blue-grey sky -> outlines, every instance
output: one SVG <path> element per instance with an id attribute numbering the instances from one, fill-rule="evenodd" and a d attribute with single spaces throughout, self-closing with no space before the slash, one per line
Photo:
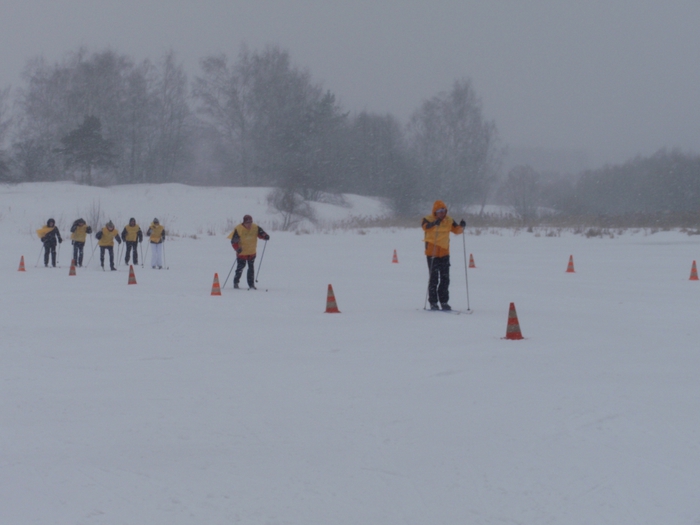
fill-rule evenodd
<path id="1" fill-rule="evenodd" d="M 235 58 L 243 41 L 253 50 L 273 42 L 288 50 L 297 65 L 309 68 L 314 78 L 336 93 L 345 109 L 394 113 L 404 121 L 423 100 L 450 87 L 455 78 L 469 77 L 482 99 L 486 116 L 495 120 L 503 142 L 512 147 L 581 150 L 589 154 L 593 165 L 624 160 L 638 154 L 648 155 L 664 146 L 700 153 L 700 0 L 526 0 L 355 0 L 351 1 L 311 0 L 0 0 L 0 87 L 20 85 L 20 73 L 28 58 L 41 55 L 54 62 L 84 44 L 91 52 L 109 47 L 138 59 L 156 59 L 172 47 L 193 77 L 200 57 L 221 51 Z"/>

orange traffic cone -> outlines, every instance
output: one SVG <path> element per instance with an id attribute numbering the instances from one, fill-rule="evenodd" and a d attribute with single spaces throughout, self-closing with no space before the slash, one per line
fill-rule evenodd
<path id="1" fill-rule="evenodd" d="M 72 259 L 69 271 L 69 276 L 75 276 L 76 274 L 75 260 Z"/>
<path id="2" fill-rule="evenodd" d="M 506 334 L 505 339 L 512 340 L 520 340 L 525 338 L 522 335 L 517 316 L 514 304 L 511 301 L 510 305 L 508 317 Z"/>
<path id="3" fill-rule="evenodd" d="M 215 273 L 211 293 L 212 296 L 221 296 L 221 290 L 218 275 L 218 273 Z"/>
<path id="4" fill-rule="evenodd" d="M 325 313 L 340 313 L 338 308 L 332 287 L 329 283 L 328 287 L 327 298 L 327 304 L 326 308 Z"/>
<path id="5" fill-rule="evenodd" d="M 392 263 L 396 263 L 400 262 L 398 260 L 397 253 L 396 249 L 394 249 L 392 261 Z"/>
<path id="6" fill-rule="evenodd" d="M 130 285 L 134 284 L 133 285 L 137 284 L 133 267 L 133 265 L 130 265 L 129 275 L 128 280 L 128 284 Z"/>
<path id="7" fill-rule="evenodd" d="M 475 262 L 472 254 L 470 254 L 469 264 L 469 268 L 476 268 Z"/>
<path id="8" fill-rule="evenodd" d="M 571 254 L 570 256 L 567 268 L 566 273 L 575 273 L 574 268 L 573 257 Z"/>
<path id="9" fill-rule="evenodd" d="M 22 255 L 21 257 L 19 266 L 18 271 L 24 272 L 26 271 L 25 269 L 24 258 Z"/>
<path id="10" fill-rule="evenodd" d="M 692 264 L 690 279 L 688 280 L 699 280 L 698 275 L 697 267 L 696 265 L 696 261 L 694 260 Z"/>

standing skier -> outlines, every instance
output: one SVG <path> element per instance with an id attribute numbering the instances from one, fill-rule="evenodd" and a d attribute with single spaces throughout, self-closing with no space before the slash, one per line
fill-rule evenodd
<path id="1" fill-rule="evenodd" d="M 270 239 L 270 236 L 254 223 L 250 215 L 245 215 L 242 223 L 235 227 L 232 233 L 227 237 L 231 239 L 231 244 L 237 255 L 237 266 L 234 277 L 234 288 L 239 288 L 239 284 L 243 270 L 248 264 L 247 281 L 249 288 L 255 290 L 254 279 L 254 263 L 256 256 L 257 240 L 262 239 L 266 241 Z"/>
<path id="2" fill-rule="evenodd" d="M 110 264 L 110 268 L 113 272 L 117 270 L 114 264 L 114 252 L 113 248 L 115 239 L 120 245 L 122 241 L 117 230 L 116 230 L 112 221 L 110 219 L 106 224 L 96 235 L 100 249 L 100 258 L 101 266 L 104 270 L 104 265 L 105 251 L 109 251 Z"/>
<path id="3" fill-rule="evenodd" d="M 56 268 L 56 245 L 62 243 L 62 238 L 53 218 L 49 218 L 45 226 L 37 230 L 37 233 L 44 247 L 44 261 L 45 267 L 48 267 L 49 260 L 49 256 L 51 256 L 52 266 Z"/>
<path id="4" fill-rule="evenodd" d="M 159 222 L 158 218 L 154 218 L 147 231 L 147 235 L 150 235 L 150 240 L 152 252 L 152 268 L 163 269 L 163 245 L 166 233 L 163 226 Z"/>
<path id="5" fill-rule="evenodd" d="M 424 231 L 425 253 L 429 270 L 429 278 L 428 295 L 431 310 L 439 310 L 438 300 L 444 310 L 451 310 L 449 303 L 449 273 L 450 261 L 449 252 L 450 232 L 457 234 L 463 233 L 466 222 L 462 219 L 459 224 L 447 215 L 447 207 L 443 201 L 438 200 L 433 204 L 432 214 L 423 218 L 422 227 Z"/>
<path id="6" fill-rule="evenodd" d="M 85 242 L 88 234 L 92 234 L 92 228 L 86 224 L 85 220 L 79 217 L 72 225 L 70 229 L 71 233 L 71 238 L 73 246 L 73 260 L 75 265 L 82 267 Z"/>
<path id="7" fill-rule="evenodd" d="M 138 250 L 137 252 L 138 243 L 141 243 L 143 239 L 143 235 L 141 230 L 134 218 L 130 218 L 128 225 L 124 227 L 121 235 L 126 244 L 125 264 L 129 264 L 131 250 L 133 250 L 133 263 L 138 265 Z"/>

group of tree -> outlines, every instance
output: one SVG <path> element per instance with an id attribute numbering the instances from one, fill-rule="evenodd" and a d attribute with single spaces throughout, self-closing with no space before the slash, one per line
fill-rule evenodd
<path id="1" fill-rule="evenodd" d="M 495 124 L 484 117 L 479 99 L 469 80 L 456 80 L 451 90 L 423 102 L 405 125 L 392 115 L 363 112 L 354 115 L 343 109 L 332 92 L 313 80 L 309 71 L 293 64 L 288 52 L 274 45 L 254 52 L 244 46 L 234 61 L 222 54 L 203 57 L 197 75 L 190 81 L 172 51 L 156 62 L 146 60 L 140 63 L 111 49 L 93 54 L 81 49 L 52 64 L 39 57 L 28 62 L 23 75 L 23 85 L 15 91 L 12 111 L 9 90 L 0 92 L 0 142 L 8 144 L 0 157 L 0 177 L 5 180 L 24 181 L 74 180 L 86 184 L 115 184 L 170 181 L 217 185 L 275 187 L 277 203 L 309 202 L 343 192 L 384 197 L 400 212 L 412 212 L 418 203 L 449 194 L 453 207 L 483 203 L 495 183 L 500 152 Z"/>
<path id="2" fill-rule="evenodd" d="M 598 169 L 584 171 L 574 179 L 548 174 L 539 173 L 529 166 L 517 166 L 511 169 L 503 181 L 497 194 L 503 203 L 509 204 L 523 222 L 531 224 L 537 222 L 542 215 L 591 218 L 632 216 L 645 223 L 658 220 L 659 216 L 674 217 L 678 220 L 691 216 L 700 218 L 700 156 L 675 150 L 662 149 L 649 157 L 639 156 L 621 164 L 604 166 Z"/>
<path id="3" fill-rule="evenodd" d="M 111 49 L 91 54 L 83 48 L 50 65 L 40 57 L 27 62 L 21 88 L 0 90 L 0 181 L 39 181 L 72 180 L 86 184 L 112 184 L 166 182 L 237 186 L 265 186 L 275 188 L 268 199 L 274 207 L 286 213 L 285 224 L 292 224 L 293 217 L 310 213 L 309 201 L 333 198 L 344 192 L 385 198 L 399 213 L 412 214 L 437 198 L 447 199 L 456 212 L 478 204 L 482 208 L 488 199 L 510 205 L 522 222 L 534 222 L 544 209 L 567 215 L 585 215 L 698 210 L 700 194 L 700 157 L 671 151 L 584 173 L 576 180 L 538 172 L 529 166 L 517 166 L 499 178 L 504 149 L 500 146 L 495 123 L 485 118 L 479 97 L 468 79 L 457 79 L 449 89 L 422 102 L 404 124 L 392 115 L 363 112 L 353 114 L 343 109 L 333 93 L 314 80 L 308 70 L 294 65 L 288 52 L 274 45 L 253 52 L 244 46 L 233 61 L 223 54 L 204 57 L 194 78 L 190 81 L 172 50 L 156 61 L 136 61 Z"/>

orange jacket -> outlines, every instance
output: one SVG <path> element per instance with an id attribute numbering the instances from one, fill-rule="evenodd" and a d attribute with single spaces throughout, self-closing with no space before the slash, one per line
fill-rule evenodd
<path id="1" fill-rule="evenodd" d="M 451 231 L 454 234 L 460 234 L 465 230 L 460 226 L 448 215 L 436 225 L 437 218 L 435 215 L 436 210 L 443 208 L 447 210 L 447 207 L 444 202 L 440 200 L 436 200 L 433 206 L 432 214 L 423 218 L 422 227 L 424 231 L 425 255 L 433 257 L 443 257 L 449 255 L 449 244 L 450 240 L 449 235 Z"/>

